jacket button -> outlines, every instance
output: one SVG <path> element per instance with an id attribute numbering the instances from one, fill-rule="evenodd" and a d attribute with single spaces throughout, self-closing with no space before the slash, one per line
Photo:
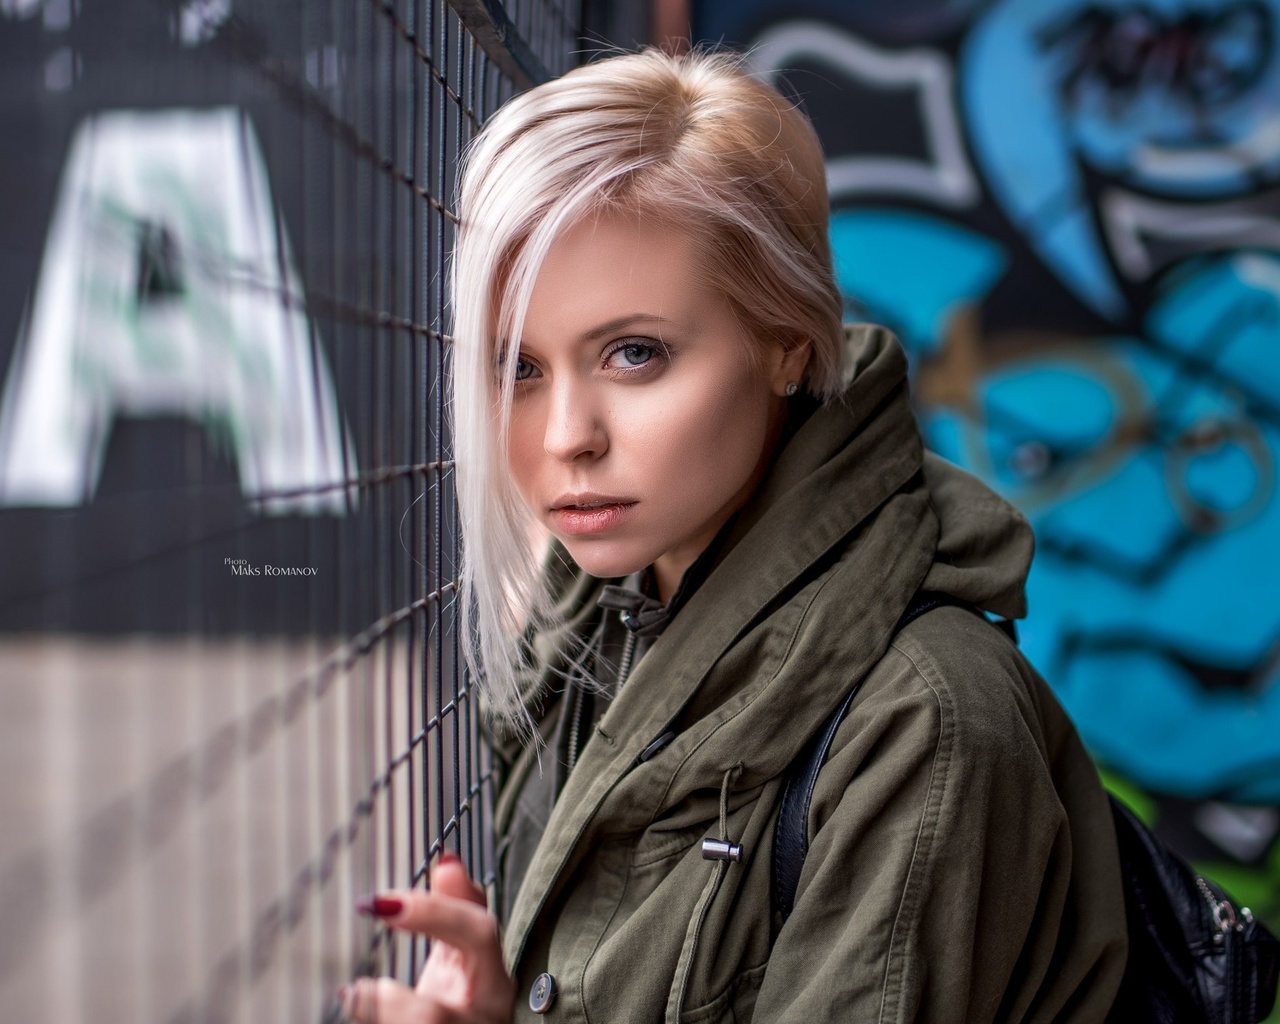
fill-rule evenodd
<path id="1" fill-rule="evenodd" d="M 555 981 L 550 973 L 542 973 L 534 981 L 531 987 L 529 997 L 529 1006 L 533 1012 L 541 1014 L 547 1013 L 551 1008 L 556 998 L 557 992 Z"/>

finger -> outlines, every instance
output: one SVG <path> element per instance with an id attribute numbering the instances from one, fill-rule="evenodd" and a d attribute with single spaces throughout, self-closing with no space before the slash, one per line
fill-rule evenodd
<path id="1" fill-rule="evenodd" d="M 391 978 L 359 978 L 343 989 L 340 995 L 344 1017 L 358 1024 L 418 1024 L 439 1019 L 432 1016 L 427 1004 L 410 989 Z"/>
<path id="2" fill-rule="evenodd" d="M 484 889 L 470 877 L 464 864 L 454 853 L 441 853 L 439 860 L 430 869 L 430 889 L 437 893 L 487 906 L 487 897 Z"/>
<path id="3" fill-rule="evenodd" d="M 396 980 L 389 978 L 358 978 L 341 991 L 343 1016 L 360 1024 L 391 1024 L 395 1020 L 411 1021 L 413 993 Z"/>
<path id="4" fill-rule="evenodd" d="M 361 911 L 378 917 L 393 928 L 421 933 L 443 941 L 465 952 L 484 955 L 500 944 L 496 919 L 481 905 L 468 898 L 461 898 L 434 891 L 426 892 L 415 890 L 388 890 L 358 904 Z"/>

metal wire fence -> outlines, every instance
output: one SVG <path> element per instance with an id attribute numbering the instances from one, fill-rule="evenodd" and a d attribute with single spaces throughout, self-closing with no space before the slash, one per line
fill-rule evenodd
<path id="1" fill-rule="evenodd" d="M 450 206 L 459 154 L 488 114 L 514 92 L 577 62 L 582 31 L 580 4 L 543 0 L 303 0 L 251 7 L 211 0 L 145 4 L 7 0 L 0 8 L 0 169 L 9 239 L 0 244 L 0 558 L 0 1001 L 5 1019 L 195 1022 L 336 1019 L 335 989 L 357 973 L 389 973 L 410 981 L 426 950 L 353 915 L 356 897 L 385 886 L 421 885 L 429 859 L 444 846 L 461 853 L 477 877 L 491 878 L 487 770 L 476 697 L 461 666 L 455 600 L 459 529 L 445 397 L 450 362 L 444 271 L 457 223 Z"/>

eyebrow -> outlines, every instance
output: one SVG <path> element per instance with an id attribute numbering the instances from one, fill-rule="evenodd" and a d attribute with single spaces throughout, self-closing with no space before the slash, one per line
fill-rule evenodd
<path id="1" fill-rule="evenodd" d="M 670 325 L 674 324 L 673 320 L 654 314 L 639 312 L 620 317 L 600 325 L 587 332 L 583 336 L 584 340 L 596 340 L 639 322 L 646 322 Z"/>

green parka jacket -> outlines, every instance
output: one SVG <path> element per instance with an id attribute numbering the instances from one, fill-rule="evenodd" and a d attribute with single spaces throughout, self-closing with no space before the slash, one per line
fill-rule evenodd
<path id="1" fill-rule="evenodd" d="M 958 607 L 940 607 L 895 633 L 895 626 L 918 589 L 945 592 L 1004 617 L 1021 617 L 1033 538 L 1023 517 L 973 478 L 924 453 L 907 398 L 905 358 L 892 335 L 879 327 L 852 328 L 853 376 L 844 397 L 816 409 L 790 437 L 756 495 L 728 527 L 675 612 L 599 717 L 579 724 L 581 752 L 557 799 L 544 780 L 564 775 L 555 739 L 566 731 L 567 638 L 589 636 L 609 612 L 596 604 L 605 584 L 553 560 L 567 632 L 533 638 L 527 700 L 549 744 L 539 758 L 513 741 L 499 745 L 499 875 L 522 880 L 504 920 L 505 957 L 519 987 L 516 1020 L 538 1020 L 525 998 L 545 972 L 555 983 L 545 1019 L 568 1022 L 933 1022 L 1102 1022 L 1121 982 L 1127 947 L 1122 892 L 1110 814 L 1093 765 L 1049 689 L 1005 636 Z M 792 914 L 780 930 L 770 908 L 772 842 L 783 774 L 858 679 L 863 683 L 821 772 L 809 813 L 810 844 Z M 725 838 L 744 846 L 740 863 L 702 859 L 703 838 Z M 646 761 L 640 755 L 667 732 L 675 736 Z"/>

